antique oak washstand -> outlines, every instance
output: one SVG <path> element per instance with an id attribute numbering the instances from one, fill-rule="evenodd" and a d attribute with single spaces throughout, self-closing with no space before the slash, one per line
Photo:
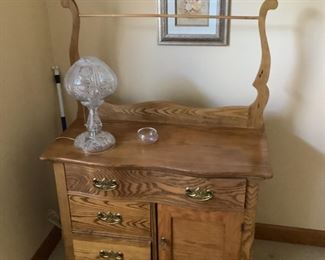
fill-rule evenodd
<path id="1" fill-rule="evenodd" d="M 69 138 L 74 138 L 84 130 L 84 112 L 79 104 L 77 119 L 63 135 L 43 153 L 42 159 L 53 161 L 67 259 L 84 260 L 92 259 L 159 260 L 251 260 L 251 250 L 254 239 L 254 232 L 258 187 L 260 182 L 272 177 L 268 159 L 268 149 L 264 130 L 263 113 L 268 101 L 269 93 L 267 84 L 270 72 L 270 53 L 266 35 L 265 22 L 268 11 L 276 8 L 278 4 L 276 0 L 265 0 L 261 6 L 259 16 L 203 16 L 218 19 L 242 19 L 258 21 L 262 51 L 261 65 L 253 85 L 257 90 L 257 98 L 250 106 L 211 108 L 197 108 L 166 102 L 150 102 L 128 105 L 120 105 L 105 103 L 100 110 L 100 115 L 103 120 L 105 129 L 114 134 L 117 140 L 117 147 L 101 153 L 87 155 L 75 148 Z M 80 14 L 75 0 L 62 0 L 63 7 L 70 9 L 73 19 L 73 27 L 70 51 L 70 60 L 72 64 L 79 59 L 78 44 L 81 17 L 175 17 L 175 15 L 155 14 Z M 136 130 L 147 125 L 153 126 L 159 131 L 160 141 L 153 145 L 142 145 L 135 138 Z"/>

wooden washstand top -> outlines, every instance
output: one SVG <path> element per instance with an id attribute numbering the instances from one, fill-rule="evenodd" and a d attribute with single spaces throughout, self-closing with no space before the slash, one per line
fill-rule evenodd
<path id="1" fill-rule="evenodd" d="M 73 146 L 73 140 L 63 137 L 74 138 L 86 129 L 82 120 L 78 120 L 42 154 L 42 159 L 61 162 L 74 163 L 112 168 L 118 168 L 158 170 L 203 177 L 250 178 L 266 179 L 273 177 L 268 162 L 268 152 L 266 138 L 264 134 L 264 130 L 258 129 L 230 128 L 220 128 L 204 126 L 191 126 L 161 123 L 114 121 L 104 123 L 104 129 L 110 132 L 116 137 L 117 145 L 113 148 L 104 152 L 87 155 Z M 160 139 L 156 144 L 142 144 L 137 139 L 137 129 L 146 126 L 155 127 L 158 131 Z"/>

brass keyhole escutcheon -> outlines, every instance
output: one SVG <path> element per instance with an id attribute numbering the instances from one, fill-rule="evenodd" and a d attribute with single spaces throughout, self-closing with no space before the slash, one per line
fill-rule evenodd
<path id="1" fill-rule="evenodd" d="M 160 245 L 163 247 L 167 247 L 168 245 L 168 241 L 163 235 L 160 239 Z"/>

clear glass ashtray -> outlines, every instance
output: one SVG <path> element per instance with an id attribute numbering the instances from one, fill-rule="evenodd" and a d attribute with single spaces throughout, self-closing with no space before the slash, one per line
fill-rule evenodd
<path id="1" fill-rule="evenodd" d="M 143 143 L 148 144 L 152 144 L 158 141 L 159 137 L 158 132 L 155 128 L 149 127 L 146 127 L 139 129 L 137 133 L 138 139 Z"/>

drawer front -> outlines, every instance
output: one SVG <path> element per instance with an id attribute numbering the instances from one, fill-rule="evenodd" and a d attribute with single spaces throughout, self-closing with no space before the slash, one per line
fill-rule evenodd
<path id="1" fill-rule="evenodd" d="M 73 244 L 75 260 L 98 260 L 102 259 L 117 260 L 151 260 L 151 250 L 149 242 L 135 242 L 124 240 L 99 240 L 94 238 L 88 240 L 84 239 L 79 239 L 77 238 L 73 240 Z"/>
<path id="2" fill-rule="evenodd" d="M 150 238 L 151 237 L 150 228 L 150 204 L 146 203 L 126 202 L 113 202 L 96 198 L 92 198 L 74 195 L 70 195 L 69 198 L 71 214 L 72 226 L 73 232 L 92 233 L 96 233 L 104 235 L 117 234 L 115 235 L 138 236 Z"/>
<path id="3" fill-rule="evenodd" d="M 137 170 L 113 170 L 105 168 L 76 165 L 74 164 L 66 164 L 66 171 L 67 185 L 69 194 L 83 194 L 95 196 L 99 198 L 127 200 L 132 199 L 145 202 L 152 202 L 166 204 L 180 204 L 185 206 L 209 208 L 219 210 L 243 210 L 245 202 L 246 180 L 238 179 L 200 178 L 166 172 Z M 196 187 L 200 189 L 195 191 Z M 186 188 L 190 188 L 187 192 Z"/>

